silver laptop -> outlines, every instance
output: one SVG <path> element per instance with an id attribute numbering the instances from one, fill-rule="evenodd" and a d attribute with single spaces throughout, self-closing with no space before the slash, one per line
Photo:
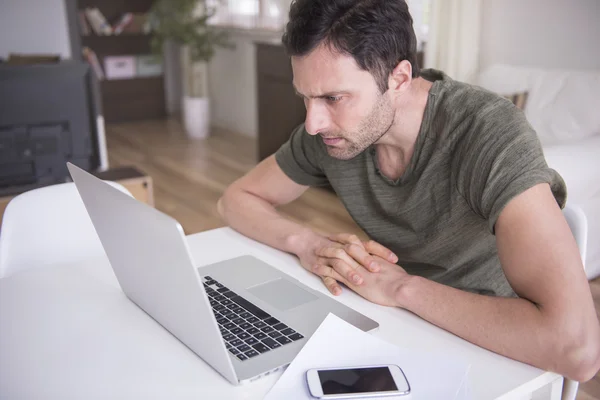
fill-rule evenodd
<path id="1" fill-rule="evenodd" d="M 378 323 L 323 294 L 307 287 L 286 274 L 251 256 L 244 256 L 197 268 L 190 254 L 182 227 L 176 220 L 133 198 L 70 163 L 68 168 L 103 246 L 120 285 L 126 296 L 233 384 L 245 383 L 269 374 L 289 364 L 327 315 L 331 312 L 364 331 L 369 331 L 378 327 Z"/>

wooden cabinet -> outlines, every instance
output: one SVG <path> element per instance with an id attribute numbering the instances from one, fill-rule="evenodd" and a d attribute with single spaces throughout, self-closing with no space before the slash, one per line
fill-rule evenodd
<path id="1" fill-rule="evenodd" d="M 79 12 L 88 7 L 97 7 L 111 24 L 118 20 L 123 14 L 129 12 L 139 14 L 147 13 L 150 9 L 154 0 L 66 0 L 73 55 L 80 60 L 82 47 L 87 47 L 94 51 L 103 70 L 105 66 L 104 61 L 106 57 L 115 56 L 128 56 L 149 55 L 151 51 L 151 35 L 142 32 L 130 33 L 124 32 L 118 35 L 96 35 L 93 31 L 88 35 L 82 35 L 79 26 Z M 145 77 L 137 76 L 129 79 L 101 80 L 99 85 L 103 116 L 107 123 L 164 118 L 167 114 L 164 75 Z"/>
<path id="2" fill-rule="evenodd" d="M 108 123 L 115 122 L 162 118 L 166 116 L 166 111 L 164 87 L 163 77 L 146 77 L 121 80 L 106 80 L 102 81 L 101 86 L 103 101 L 103 107 L 105 118 Z"/>
<path id="3" fill-rule="evenodd" d="M 257 84 L 258 88 L 258 157 L 260 161 L 275 153 L 280 146 L 287 141 L 294 128 L 304 122 L 306 114 L 304 103 L 295 93 L 292 83 L 293 79 L 292 70 L 289 58 L 285 53 L 283 46 L 278 44 L 262 43 L 256 43 Z"/>

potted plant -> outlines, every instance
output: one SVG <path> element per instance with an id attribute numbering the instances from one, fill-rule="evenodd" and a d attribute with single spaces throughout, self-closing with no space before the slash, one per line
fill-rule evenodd
<path id="1" fill-rule="evenodd" d="M 153 53 L 162 57 L 165 42 L 169 41 L 181 47 L 182 52 L 183 102 L 183 120 L 185 129 L 190 136 L 198 138 L 204 138 L 208 136 L 210 127 L 210 115 L 208 79 L 208 63 L 214 55 L 217 46 L 226 47 L 232 47 L 225 32 L 207 23 L 216 11 L 216 7 L 207 5 L 207 0 L 155 0 L 150 11 L 151 33 L 152 37 L 151 44 Z"/>

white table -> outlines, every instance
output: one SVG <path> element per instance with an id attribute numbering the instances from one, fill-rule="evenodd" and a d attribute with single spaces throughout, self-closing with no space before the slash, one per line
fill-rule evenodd
<path id="1" fill-rule="evenodd" d="M 92 260 L 84 265 L 60 265 L 27 270 L 0 280 L 0 398 L 5 399 L 221 399 L 262 399 L 279 376 L 270 376 L 245 386 L 234 387 L 124 296 L 105 258 Z M 469 379 L 474 399 L 528 399 L 531 393 L 542 387 L 553 388 L 552 399 L 559 399 L 562 377 L 503 357 L 473 345 L 403 310 L 383 307 L 370 303 L 346 289 L 338 300 L 378 321 L 381 328 L 373 334 L 398 346 L 425 351 L 436 351 L 471 362 Z M 195 261 L 198 266 L 245 254 L 251 254 L 286 272 L 311 287 L 327 293 L 320 280 L 300 267 L 296 258 L 248 239 L 227 228 L 190 235 L 188 239 Z"/>

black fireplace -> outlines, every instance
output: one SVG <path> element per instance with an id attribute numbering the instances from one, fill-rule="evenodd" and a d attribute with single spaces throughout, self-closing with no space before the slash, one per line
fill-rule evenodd
<path id="1" fill-rule="evenodd" d="M 0 195 L 8 195 L 29 189 L 67 181 L 68 175 L 65 162 L 69 161 L 88 171 L 96 170 L 99 166 L 99 159 L 97 117 L 100 113 L 98 99 L 98 85 L 88 64 L 75 61 L 68 61 L 53 64 L 13 65 L 0 64 Z"/>

